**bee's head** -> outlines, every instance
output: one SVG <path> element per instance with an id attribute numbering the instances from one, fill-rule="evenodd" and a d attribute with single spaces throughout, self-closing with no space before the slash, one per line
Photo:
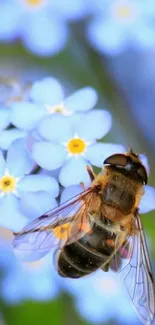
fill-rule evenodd
<path id="1" fill-rule="evenodd" d="M 143 184 L 147 184 L 148 178 L 146 170 L 140 159 L 138 155 L 136 154 L 130 149 L 126 154 L 116 154 L 112 155 L 105 159 L 104 164 L 109 165 L 109 167 L 111 167 L 119 171 L 123 174 L 127 175 L 143 183 Z"/>

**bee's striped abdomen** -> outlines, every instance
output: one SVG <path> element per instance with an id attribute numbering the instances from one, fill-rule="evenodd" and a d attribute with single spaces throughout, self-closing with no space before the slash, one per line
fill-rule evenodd
<path id="1" fill-rule="evenodd" d="M 58 258 L 58 272 L 61 276 L 73 278 L 78 278 L 86 275 L 96 270 L 102 266 L 113 252 L 114 251 L 114 247 L 107 244 L 108 240 L 114 241 L 114 235 L 102 227 L 94 224 L 91 234 L 87 234 L 78 241 L 69 245 L 66 245 L 61 251 Z"/>

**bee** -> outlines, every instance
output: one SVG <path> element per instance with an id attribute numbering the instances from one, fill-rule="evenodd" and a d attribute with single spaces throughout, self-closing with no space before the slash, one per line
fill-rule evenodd
<path id="1" fill-rule="evenodd" d="M 91 181 L 90 187 L 71 199 L 41 216 L 31 223 L 20 232 L 15 234 L 15 238 L 13 243 L 14 247 L 17 251 L 32 255 L 37 253 L 39 258 L 54 248 L 57 252 L 57 269 L 60 276 L 72 278 L 76 279 L 87 275 L 101 268 L 105 273 L 110 269 L 115 269 L 119 270 L 132 302 L 135 307 L 142 322 L 148 325 L 153 323 L 155 312 L 154 281 L 146 242 L 141 220 L 139 214 L 139 204 L 144 192 L 144 188 L 148 178 L 146 170 L 139 157 L 130 149 L 127 153 L 123 154 L 118 153 L 112 155 L 105 159 L 103 168 L 101 173 L 96 176 L 89 165 L 87 168 Z M 127 261 L 123 266 L 123 260 Z"/>

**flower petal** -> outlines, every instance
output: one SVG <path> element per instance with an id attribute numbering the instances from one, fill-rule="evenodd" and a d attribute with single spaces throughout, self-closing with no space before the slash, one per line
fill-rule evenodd
<path id="1" fill-rule="evenodd" d="M 43 119 L 39 124 L 38 128 L 37 128 L 41 136 L 47 140 L 52 141 L 59 141 L 64 142 L 73 136 L 73 134 L 70 121 L 68 118 L 57 114 L 53 115 Z"/>
<path id="2" fill-rule="evenodd" d="M 90 185 L 90 179 L 87 171 L 86 166 L 87 165 L 84 159 L 80 157 L 72 157 L 74 158 L 70 158 L 63 166 L 60 172 L 59 179 L 60 183 L 65 187 L 76 184 L 80 184 L 80 182 L 82 182 L 87 186 L 89 183 Z"/>
<path id="3" fill-rule="evenodd" d="M 62 191 L 60 202 L 61 204 L 72 198 L 77 195 L 81 193 L 82 191 L 83 193 L 83 189 L 81 185 L 73 185 L 71 186 L 70 186 L 66 188 Z"/>
<path id="4" fill-rule="evenodd" d="M 10 110 L 8 108 L 4 107 L 0 107 L 0 130 L 2 130 L 6 128 L 10 123 Z"/>
<path id="5" fill-rule="evenodd" d="M 25 46 L 31 51 L 36 54 L 38 54 L 41 56 L 45 56 L 54 55 L 63 49 L 67 40 L 68 34 L 68 30 L 67 25 L 61 20 L 57 18 L 59 17 L 50 16 L 50 20 L 47 14 L 44 15 L 42 12 L 39 14 L 35 15 L 34 14 L 32 19 L 25 20 L 23 23 L 23 41 Z"/>
<path id="6" fill-rule="evenodd" d="M 87 34 L 89 40 L 94 47 L 101 53 L 105 53 L 114 55 L 118 54 L 124 50 L 128 41 L 128 40 L 127 36 L 125 32 L 122 32 L 122 26 L 118 24 L 113 24 L 115 23 L 111 20 L 107 20 L 106 23 L 104 17 L 98 17 L 91 22 L 88 27 Z"/>
<path id="7" fill-rule="evenodd" d="M 151 26 L 147 26 L 147 24 L 137 24 L 136 28 L 134 30 L 134 37 L 133 41 L 137 47 L 138 49 L 143 50 L 152 50 L 155 46 L 154 29 L 155 28 L 150 25 Z"/>
<path id="8" fill-rule="evenodd" d="M 6 162 L 5 161 L 2 151 L 0 151 L 0 177 L 4 175 L 5 167 Z"/>
<path id="9" fill-rule="evenodd" d="M 115 153 L 123 153 L 126 151 L 124 146 L 119 144 L 103 143 L 96 143 L 96 144 L 89 146 L 85 154 L 86 159 L 93 165 L 98 167 L 102 167 L 105 159 L 109 156 Z"/>
<path id="10" fill-rule="evenodd" d="M 52 209 L 57 206 L 57 203 L 55 199 L 50 195 L 52 194 L 45 191 L 39 191 L 37 192 L 28 192 L 23 195 L 20 202 L 20 208 L 23 214 L 24 213 L 28 218 L 33 219 L 34 219 L 42 215 L 48 211 Z"/>
<path id="11" fill-rule="evenodd" d="M 13 129 L 5 130 L 1 131 L 0 134 L 0 148 L 2 148 L 4 150 L 8 150 L 9 147 L 12 143 L 14 141 L 17 139 L 22 138 L 26 136 L 26 133 L 25 132 L 18 129 L 12 128 Z"/>
<path id="12" fill-rule="evenodd" d="M 55 105 L 62 101 L 63 97 L 63 90 L 61 86 L 61 85 L 57 79 L 50 77 L 48 77 L 34 83 L 32 86 L 30 93 L 30 98 L 36 102 L 44 105 Z"/>
<path id="13" fill-rule="evenodd" d="M 9 194 L 0 199 L 0 225 L 1 227 L 5 227 L 11 230 L 16 232 L 21 230 L 22 228 L 26 226 L 27 222 L 28 222 L 26 216 L 20 212 L 19 205 L 19 201 L 13 194 Z"/>
<path id="14" fill-rule="evenodd" d="M 33 103 L 27 102 L 18 102 L 20 103 L 15 103 L 11 108 L 11 115 L 10 119 L 13 125 L 21 129 L 27 130 L 31 130 L 35 128 L 37 124 L 40 120 L 46 113 L 46 109 L 44 107 L 37 105 Z"/>
<path id="15" fill-rule="evenodd" d="M 79 90 L 78 90 L 67 98 L 68 99 L 64 100 L 64 106 L 69 110 L 74 111 L 72 112 L 81 111 L 87 111 L 91 109 L 96 105 L 97 99 L 97 93 L 93 88 L 89 87 L 86 87 Z"/>
<path id="16" fill-rule="evenodd" d="M 19 139 L 15 141 L 14 141 L 12 145 L 9 148 L 7 153 L 6 166 L 7 170 L 8 168 L 9 173 L 15 176 L 21 177 L 28 173 L 35 167 L 35 163 L 29 154 L 25 147 L 25 140 L 23 139 Z"/>
<path id="17" fill-rule="evenodd" d="M 96 110 L 92 111 L 83 116 L 77 123 L 77 129 L 78 135 L 86 140 L 91 140 L 100 139 L 107 134 L 111 127 L 112 123 L 112 119 L 111 115 L 108 111 L 104 110 Z"/>
<path id="18" fill-rule="evenodd" d="M 45 169 L 50 170 L 56 169 L 62 166 L 63 163 L 65 159 L 66 154 L 65 150 L 62 146 L 50 143 L 51 142 L 41 141 L 36 143 L 35 143 L 32 148 L 32 158 L 36 161 L 38 165 Z"/>
<path id="19" fill-rule="evenodd" d="M 6 41 L 12 40 L 16 37 L 19 30 L 19 24 L 21 15 L 21 11 L 19 6 L 17 6 L 9 1 L 10 2 L 9 4 L 7 0 L 7 3 L 1 3 L 0 18 L 1 25 L 0 26 L 0 39 L 1 41 L 8 40 Z"/>
<path id="20" fill-rule="evenodd" d="M 146 185 L 145 187 L 145 191 L 144 196 L 143 196 L 139 206 L 140 210 L 140 213 L 146 213 L 150 211 L 155 209 L 155 188 L 154 188 L 150 186 Z"/>
<path id="21" fill-rule="evenodd" d="M 61 2 L 57 1 L 53 1 L 55 2 L 53 3 L 55 11 L 56 11 L 62 16 L 63 20 L 64 18 L 68 20 L 76 20 L 81 18 L 84 17 L 85 14 L 88 14 L 88 9 L 87 2 L 86 2 L 82 0 L 74 0 L 74 4 L 72 6 L 70 0 L 61 0 Z"/>
<path id="22" fill-rule="evenodd" d="M 30 175 L 23 178 L 21 180 L 18 184 L 18 188 L 20 192 L 20 193 L 29 192 L 29 191 L 33 192 L 42 191 L 46 191 L 50 192 L 50 195 L 54 196 L 52 197 L 57 197 L 59 193 L 59 187 L 57 182 L 54 178 L 47 175 L 39 174 L 37 175 Z"/>

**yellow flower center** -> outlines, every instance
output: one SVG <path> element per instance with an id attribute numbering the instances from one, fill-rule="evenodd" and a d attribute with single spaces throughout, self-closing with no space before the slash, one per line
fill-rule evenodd
<path id="1" fill-rule="evenodd" d="M 69 116 L 72 115 L 72 112 L 66 109 L 63 104 L 58 104 L 60 105 L 51 106 L 47 106 L 48 113 L 51 114 L 57 113 L 61 114 L 65 116 Z"/>
<path id="2" fill-rule="evenodd" d="M 79 138 L 74 138 L 76 139 L 72 139 L 68 142 L 67 146 L 69 153 L 74 154 L 80 154 L 84 153 L 85 149 L 86 149 L 86 145 L 85 141 Z"/>
<path id="3" fill-rule="evenodd" d="M 13 177 L 9 175 L 5 176 L 3 176 L 0 180 L 0 190 L 6 193 L 9 192 L 13 192 L 15 190 L 16 186 L 16 178 Z"/>
<path id="4" fill-rule="evenodd" d="M 115 17 L 116 18 L 120 21 L 127 22 L 131 21 L 134 18 L 135 14 L 135 9 L 132 5 L 127 2 L 123 3 L 120 2 L 116 3 L 112 9 L 113 13 L 113 14 Z"/>
<path id="5" fill-rule="evenodd" d="M 58 226 L 53 230 L 54 234 L 56 237 L 56 238 L 66 241 L 68 239 L 69 235 L 69 231 L 71 228 L 71 227 L 70 223 L 66 223 L 66 224 L 61 225 L 63 226 Z"/>
<path id="6" fill-rule="evenodd" d="M 28 8 L 30 9 L 34 9 L 39 8 L 43 6 L 47 0 L 19 0 L 22 1 L 23 6 L 28 9 Z"/>

